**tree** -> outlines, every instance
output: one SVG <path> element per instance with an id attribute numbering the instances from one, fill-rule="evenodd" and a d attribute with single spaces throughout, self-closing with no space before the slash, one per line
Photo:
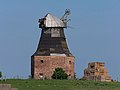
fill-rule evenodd
<path id="1" fill-rule="evenodd" d="M 52 79 L 58 79 L 62 80 L 63 79 L 67 79 L 68 77 L 68 76 L 62 68 L 55 68 L 55 70 L 52 76 Z"/>
<path id="2" fill-rule="evenodd" d="M 2 72 L 0 72 L 0 79 L 2 76 Z"/>

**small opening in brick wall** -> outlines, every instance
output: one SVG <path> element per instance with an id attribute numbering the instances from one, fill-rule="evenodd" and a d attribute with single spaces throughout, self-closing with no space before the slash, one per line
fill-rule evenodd
<path id="1" fill-rule="evenodd" d="M 45 61 L 41 60 L 41 64 L 42 63 Z"/>
<path id="2" fill-rule="evenodd" d="M 43 76 L 43 73 L 38 74 L 41 76 Z"/>
<path id="3" fill-rule="evenodd" d="M 96 66 L 92 65 L 89 67 L 93 68 Z"/>
<path id="4" fill-rule="evenodd" d="M 73 62 L 69 61 L 69 65 L 70 64 Z"/>
<path id="5" fill-rule="evenodd" d="M 43 79 L 43 73 L 39 73 L 40 77 L 40 79 Z"/>

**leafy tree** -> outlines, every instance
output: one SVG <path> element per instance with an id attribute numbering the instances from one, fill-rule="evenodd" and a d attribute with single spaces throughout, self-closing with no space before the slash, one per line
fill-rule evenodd
<path id="1" fill-rule="evenodd" d="M 2 76 L 2 72 L 0 72 L 0 79 Z"/>
<path id="2" fill-rule="evenodd" d="M 62 80 L 63 79 L 67 79 L 68 77 L 68 76 L 62 68 L 56 68 L 52 76 L 52 79 L 58 79 Z"/>

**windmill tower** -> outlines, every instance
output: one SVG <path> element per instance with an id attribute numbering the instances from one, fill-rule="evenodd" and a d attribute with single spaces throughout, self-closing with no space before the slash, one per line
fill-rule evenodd
<path id="1" fill-rule="evenodd" d="M 43 29 L 42 30 L 40 39 L 37 50 L 36 51 L 31 57 L 31 72 L 32 78 L 37 79 L 44 78 L 51 79 L 53 72 L 57 67 L 63 68 L 68 75 L 70 79 L 74 79 L 74 57 L 70 52 L 67 45 L 66 39 L 64 33 L 64 28 L 67 28 L 67 21 L 68 23 L 67 17 L 70 13 L 70 11 L 68 10 L 66 10 L 65 13 L 61 19 L 59 19 L 51 14 L 49 13 L 43 18 L 39 19 L 39 28 Z"/>

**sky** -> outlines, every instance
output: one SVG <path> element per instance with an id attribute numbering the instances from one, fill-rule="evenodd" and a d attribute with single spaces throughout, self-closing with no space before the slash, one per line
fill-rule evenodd
<path id="1" fill-rule="evenodd" d="M 40 36 L 41 32 L 41 30 L 38 26 L 38 20 L 43 17 L 48 13 L 51 13 L 59 18 L 63 16 L 65 9 L 70 9 L 71 13 L 69 17 L 72 20 L 68 22 L 68 26 L 73 27 L 65 29 L 65 33 L 67 40 L 68 45 L 71 52 L 75 57 L 75 71 L 78 78 L 82 77 L 84 73 L 84 69 L 87 68 L 88 63 L 91 62 L 105 62 L 105 66 L 108 70 L 113 79 L 116 80 L 116 79 L 120 80 L 120 0 L 59 0 L 24 0 L 0 0 L 0 70 L 3 74 L 5 76 L 8 78 L 14 78 L 18 76 L 22 78 L 27 78 L 31 71 L 31 57 L 35 51 L 36 51 Z"/>

